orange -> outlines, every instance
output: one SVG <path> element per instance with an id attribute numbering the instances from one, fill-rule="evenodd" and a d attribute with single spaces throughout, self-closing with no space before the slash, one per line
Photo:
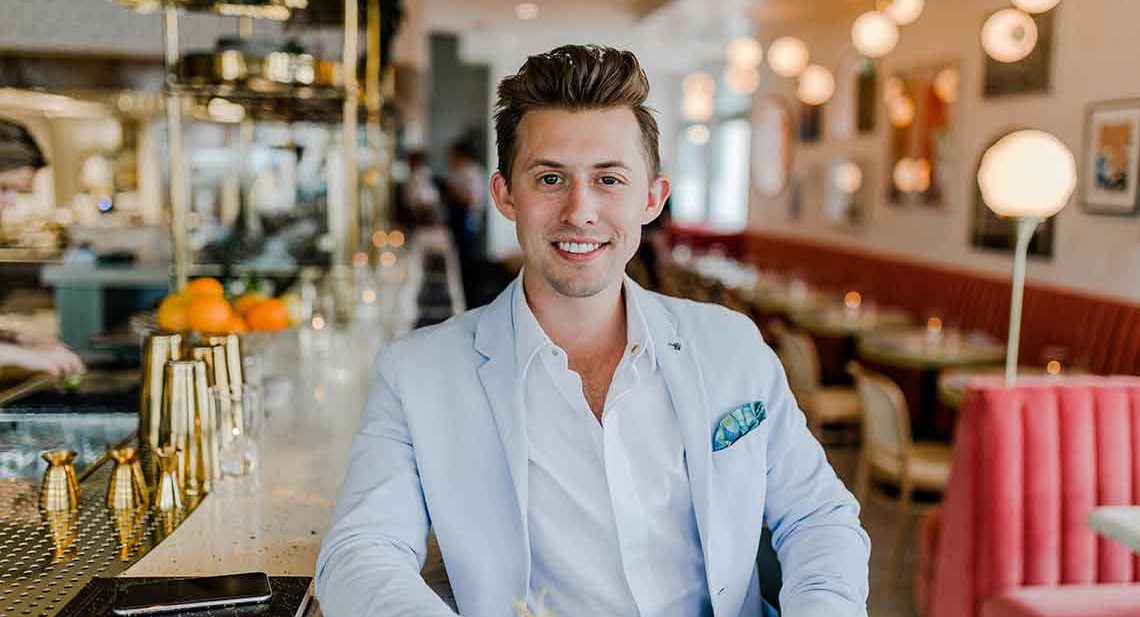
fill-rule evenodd
<path id="1" fill-rule="evenodd" d="M 256 293 L 246 293 L 237 298 L 233 303 L 233 310 L 240 315 L 246 315 L 251 308 L 267 299 L 267 296 Z"/>
<path id="2" fill-rule="evenodd" d="M 231 315 L 231 318 L 228 326 L 226 330 L 232 333 L 243 334 L 248 332 L 248 327 L 242 317 L 236 313 Z"/>
<path id="3" fill-rule="evenodd" d="M 194 296 L 199 296 L 224 297 L 224 287 L 218 280 L 210 277 L 203 277 L 192 280 L 188 283 L 185 289 L 185 293 Z"/>
<path id="4" fill-rule="evenodd" d="M 165 298 L 160 305 L 157 314 L 157 320 L 160 327 L 167 331 L 183 331 L 188 328 L 187 311 L 191 298 L 183 293 L 175 293 Z"/>
<path id="5" fill-rule="evenodd" d="M 211 296 L 198 296 L 191 298 L 186 310 L 187 318 L 187 324 L 190 329 L 201 332 L 215 333 L 228 331 L 231 320 L 233 314 L 229 304 L 224 298 Z"/>
<path id="6" fill-rule="evenodd" d="M 284 302 L 279 299 L 267 299 L 252 307 L 245 316 L 246 321 L 251 329 L 257 331 L 268 331 L 285 329 L 291 325 L 288 309 Z"/>

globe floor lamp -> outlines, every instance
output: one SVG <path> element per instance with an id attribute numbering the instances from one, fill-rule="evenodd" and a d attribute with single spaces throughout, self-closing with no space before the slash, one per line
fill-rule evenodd
<path id="1" fill-rule="evenodd" d="M 1039 130 L 1022 130 L 1007 135 L 994 144 L 984 155 L 978 173 L 978 183 L 986 204 L 996 215 L 1016 220 L 1016 238 L 1005 374 L 1006 386 L 1015 384 L 1018 359 L 1020 328 L 1028 246 L 1038 225 L 1064 208 L 1076 187 L 1076 164 L 1072 152 L 1055 136 Z"/>

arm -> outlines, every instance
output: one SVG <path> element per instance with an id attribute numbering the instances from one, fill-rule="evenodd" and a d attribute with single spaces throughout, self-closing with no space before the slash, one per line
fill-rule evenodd
<path id="1" fill-rule="evenodd" d="M 72 351 L 62 344 L 54 342 L 29 344 L 23 344 L 23 337 L 19 337 L 20 344 L 9 342 L 0 341 L 0 367 L 7 366 L 17 366 L 31 371 L 48 373 L 56 377 L 81 374 L 86 370 L 82 360 Z"/>
<path id="2" fill-rule="evenodd" d="M 780 599 L 782 614 L 788 617 L 866 617 L 870 541 L 859 521 L 859 505 L 829 465 L 822 447 L 806 427 L 805 419 L 790 391 L 783 369 L 771 348 L 762 342 L 760 364 L 766 375 L 765 391 L 769 392 L 768 421 L 773 422 L 769 437 L 765 520 L 773 535 L 773 545 L 780 560 L 783 577 Z"/>
<path id="3" fill-rule="evenodd" d="M 330 617 L 451 617 L 455 615 L 421 578 L 420 571 L 426 558 L 426 544 L 429 522 L 410 436 L 401 402 L 391 386 L 395 372 L 393 355 L 383 351 L 377 362 L 379 371 L 366 404 L 361 432 L 355 439 L 350 454 L 347 474 L 329 532 L 324 539 L 316 570 L 316 589 L 324 614 Z"/>

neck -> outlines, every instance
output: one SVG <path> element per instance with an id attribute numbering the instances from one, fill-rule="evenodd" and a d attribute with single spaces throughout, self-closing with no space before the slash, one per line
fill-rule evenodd
<path id="1" fill-rule="evenodd" d="M 523 287 L 527 303 L 543 330 L 552 341 L 572 357 L 593 356 L 612 346 L 624 347 L 626 336 L 626 312 L 622 294 L 624 286 L 621 280 L 591 297 L 576 298 L 564 296 L 553 289 L 530 270 L 524 270 Z"/>

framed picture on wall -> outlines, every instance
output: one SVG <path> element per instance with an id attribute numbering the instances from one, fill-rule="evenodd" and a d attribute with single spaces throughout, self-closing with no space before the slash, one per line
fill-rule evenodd
<path id="1" fill-rule="evenodd" d="M 1140 99 L 1091 104 L 1088 108 L 1085 130 L 1081 193 L 1084 206 L 1088 213 L 1126 216 L 1135 215 L 1140 207 L 1140 123 Z"/>

